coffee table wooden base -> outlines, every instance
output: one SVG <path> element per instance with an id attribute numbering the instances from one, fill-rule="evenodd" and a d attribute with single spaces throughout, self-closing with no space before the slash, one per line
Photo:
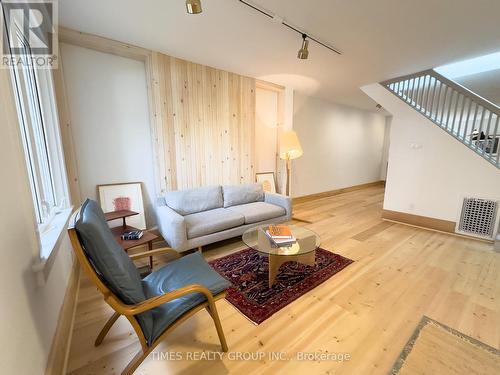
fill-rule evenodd
<path id="1" fill-rule="evenodd" d="M 279 269 L 281 265 L 287 262 L 292 261 L 307 265 L 314 266 L 315 262 L 315 250 L 305 254 L 295 255 L 277 255 L 269 254 L 269 288 L 273 285 L 276 277 L 279 272 Z"/>

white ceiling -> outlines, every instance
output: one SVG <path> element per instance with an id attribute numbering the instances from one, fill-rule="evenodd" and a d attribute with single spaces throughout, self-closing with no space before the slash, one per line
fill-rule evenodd
<path id="1" fill-rule="evenodd" d="M 454 78 L 454 80 L 477 94 L 495 104 L 500 107 L 500 69 L 490 71 Z"/>
<path id="2" fill-rule="evenodd" d="M 374 110 L 375 103 L 358 89 L 363 85 L 500 50 L 500 36 L 498 22 L 500 0 L 262 0 L 253 2 L 343 51 L 342 57 L 311 42 L 309 60 L 298 60 L 296 56 L 301 40 L 300 36 L 235 0 L 202 0 L 204 13 L 197 15 L 186 15 L 184 0 L 59 0 L 60 25 L 99 35 L 163 52 L 167 54 L 211 66 L 289 86 L 306 94 L 365 109 Z"/>

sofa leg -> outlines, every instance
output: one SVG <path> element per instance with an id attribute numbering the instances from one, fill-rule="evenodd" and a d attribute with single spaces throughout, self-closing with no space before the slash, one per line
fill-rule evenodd
<path id="1" fill-rule="evenodd" d="M 199 252 L 202 252 L 202 246 L 199 246 L 198 249 Z"/>

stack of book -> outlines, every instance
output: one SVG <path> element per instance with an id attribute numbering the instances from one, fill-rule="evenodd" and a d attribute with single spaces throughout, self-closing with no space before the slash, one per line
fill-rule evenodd
<path id="1" fill-rule="evenodd" d="M 266 234 L 273 243 L 277 246 L 290 246 L 296 243 L 296 239 L 293 235 L 289 227 L 285 225 L 270 225 L 265 231 Z"/>
<path id="2" fill-rule="evenodd" d="M 143 231 L 139 230 L 134 231 L 126 232 L 121 235 L 121 239 L 124 240 L 136 240 L 140 239 L 143 235 L 144 234 Z"/>

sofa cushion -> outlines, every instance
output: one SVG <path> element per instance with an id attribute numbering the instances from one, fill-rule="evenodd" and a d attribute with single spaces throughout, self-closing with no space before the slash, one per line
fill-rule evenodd
<path id="1" fill-rule="evenodd" d="M 166 192 L 165 197 L 165 203 L 171 208 L 183 216 L 195 213 L 209 210 L 222 207 L 223 205 L 221 186 L 210 186 L 208 187 Z"/>
<path id="2" fill-rule="evenodd" d="M 144 290 L 147 298 L 152 298 L 185 286 L 191 284 L 201 284 L 207 288 L 215 295 L 230 287 L 231 283 L 222 277 L 209 266 L 199 251 L 169 263 L 165 266 L 149 275 L 143 280 Z M 161 305 L 152 310 L 153 322 L 153 331 L 150 337 L 147 338 L 150 344 L 164 332 L 166 328 L 184 313 L 202 302 L 206 301 L 206 297 L 200 293 L 192 293 Z"/>
<path id="3" fill-rule="evenodd" d="M 184 217 L 186 225 L 188 239 L 195 238 L 214 233 L 231 228 L 243 225 L 245 221 L 243 215 L 236 212 L 226 210 L 222 208 L 191 214 Z"/>
<path id="4" fill-rule="evenodd" d="M 257 223 L 258 222 L 268 220 L 285 215 L 287 211 L 283 208 L 269 203 L 263 202 L 254 202 L 250 203 L 226 208 L 226 210 L 235 212 L 243 215 L 245 220 L 245 224 Z"/>
<path id="5" fill-rule="evenodd" d="M 75 224 L 75 228 L 84 248 L 86 254 L 93 266 L 104 282 L 110 289 L 114 293 L 126 304 L 136 304 L 142 302 L 146 299 L 142 286 L 140 276 L 135 266 L 126 253 L 115 240 L 104 218 L 104 214 L 98 204 L 94 201 L 87 199 L 82 206 L 79 215 Z M 144 313 L 137 316 L 137 319 L 145 335 L 150 334 L 152 329 L 152 315 L 149 313 Z"/>
<path id="6" fill-rule="evenodd" d="M 223 192 L 224 206 L 225 207 L 240 205 L 248 203 L 256 202 L 264 200 L 264 195 L 263 188 L 261 183 L 257 183 L 253 184 L 231 185 L 226 185 L 222 187 Z"/>

